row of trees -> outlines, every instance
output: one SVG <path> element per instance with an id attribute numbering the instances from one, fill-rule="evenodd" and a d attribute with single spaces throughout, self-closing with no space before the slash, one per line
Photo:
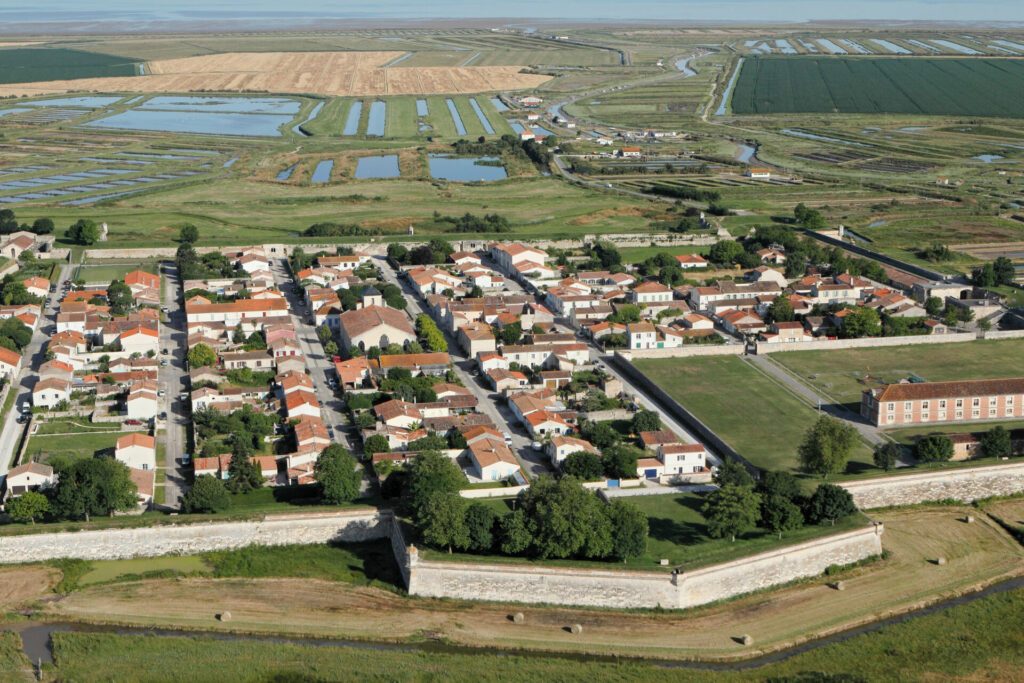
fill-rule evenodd
<path id="1" fill-rule="evenodd" d="M 420 265 L 441 264 L 446 262 L 449 255 L 455 251 L 449 242 L 441 239 L 432 239 L 427 244 L 421 245 L 410 250 L 405 246 L 399 243 L 388 244 L 387 253 L 388 258 L 399 265 Z"/>
<path id="2" fill-rule="evenodd" d="M 999 256 L 992 262 L 983 265 L 972 270 L 971 279 L 972 284 L 981 287 L 990 287 L 1012 285 L 1016 279 L 1016 269 L 1012 260 L 1004 256 Z"/>
<path id="3" fill-rule="evenodd" d="M 417 336 L 423 347 L 432 352 L 447 352 L 448 346 L 444 333 L 440 330 L 432 318 L 425 314 L 420 314 L 416 317 L 415 324 Z"/>
<path id="4" fill-rule="evenodd" d="M 24 223 L 19 224 L 15 212 L 10 209 L 0 209 L 0 234 L 9 234 L 20 231 L 27 231 L 40 235 L 53 233 L 55 227 L 53 220 L 47 217 L 41 217 L 36 219 L 31 225 Z"/>
<path id="5" fill-rule="evenodd" d="M 480 503 L 468 504 L 458 493 L 465 478 L 454 461 L 437 452 L 421 452 L 410 467 L 405 491 L 412 516 L 426 543 L 435 547 L 481 553 L 492 552 L 541 558 L 569 558 L 599 560 L 625 560 L 645 553 L 648 528 L 646 515 L 634 506 L 621 501 L 605 504 L 573 477 L 551 478 L 541 477 L 519 496 L 515 511 L 499 517 L 492 508 Z"/>

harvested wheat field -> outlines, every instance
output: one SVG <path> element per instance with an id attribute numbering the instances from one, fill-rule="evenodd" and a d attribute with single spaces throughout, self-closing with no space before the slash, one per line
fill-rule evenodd
<path id="1" fill-rule="evenodd" d="M 399 52 L 272 52 L 268 53 L 228 53 L 154 61 L 147 64 L 145 76 L 93 78 L 3 85 L 0 89 L 0 95 L 35 95 L 75 91 L 139 92 L 245 91 L 346 96 L 456 94 L 533 88 L 549 80 L 550 76 L 520 73 L 521 66 L 441 67 L 415 67 L 383 68 L 386 64 L 405 53 Z"/>
<path id="2" fill-rule="evenodd" d="M 727 658 L 749 656 L 878 618 L 1022 571 L 1023 548 L 993 521 L 969 508 L 946 507 L 882 513 L 877 517 L 887 525 L 883 543 L 891 556 L 871 565 L 853 569 L 842 575 L 844 591 L 835 590 L 822 578 L 683 613 L 624 612 L 416 599 L 378 589 L 307 579 L 215 579 L 199 578 L 136 581 L 86 588 L 48 606 L 47 613 L 55 618 L 196 629 L 286 633 L 396 641 L 420 638 L 426 634 L 469 646 L 584 652 L 676 658 Z M 741 634 L 751 634 L 757 648 L 742 648 L 732 639 Z M 227 609 L 233 615 L 230 623 L 219 622 L 214 615 Z M 525 614 L 525 624 L 514 624 L 508 616 L 516 611 Z M 584 625 L 582 634 L 572 635 L 565 627 L 577 623 Z M 961 521 L 969 511 L 978 516 L 972 525 Z M 948 561 L 942 566 L 933 563 L 940 556 Z"/>

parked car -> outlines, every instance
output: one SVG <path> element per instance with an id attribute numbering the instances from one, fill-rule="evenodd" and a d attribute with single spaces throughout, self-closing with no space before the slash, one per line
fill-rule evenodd
<path id="1" fill-rule="evenodd" d="M 538 441 L 533 441 L 531 445 L 532 450 L 535 451 L 541 451 L 543 447 L 542 443 Z"/>
<path id="2" fill-rule="evenodd" d="M 124 421 L 124 424 L 133 426 L 137 426 L 142 425 L 142 422 L 138 420 L 134 419 L 128 419 Z"/>
<path id="3" fill-rule="evenodd" d="M 183 392 L 178 395 L 179 400 L 183 401 L 187 401 L 188 400 L 190 396 L 188 392 Z"/>
<path id="4" fill-rule="evenodd" d="M 508 444 L 512 443 L 512 437 L 511 433 L 507 432 L 504 432 L 503 436 L 504 436 L 505 443 Z"/>
<path id="5" fill-rule="evenodd" d="M 164 420 L 168 419 L 167 418 L 167 413 L 168 412 L 164 411 L 160 413 L 159 418 L 159 419 Z"/>
<path id="6" fill-rule="evenodd" d="M 24 424 L 28 422 L 31 418 L 30 414 L 22 413 L 24 414 L 19 415 L 16 420 L 18 424 Z"/>
<path id="7" fill-rule="evenodd" d="M 182 455 L 181 461 L 182 465 L 186 465 L 190 464 L 191 460 L 191 454 L 186 453 Z"/>
<path id="8" fill-rule="evenodd" d="M 169 353 L 169 349 L 167 348 L 162 349 L 162 355 L 168 355 Z"/>
<path id="9" fill-rule="evenodd" d="M 163 389 L 158 389 L 158 397 L 161 397 L 165 395 L 166 393 L 167 392 Z"/>

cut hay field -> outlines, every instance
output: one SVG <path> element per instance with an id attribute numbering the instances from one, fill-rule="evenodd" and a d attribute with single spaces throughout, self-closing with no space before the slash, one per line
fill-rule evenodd
<path id="1" fill-rule="evenodd" d="M 952 506 L 878 513 L 875 518 L 885 524 L 883 547 L 891 552 L 887 558 L 826 580 L 844 579 L 845 591 L 833 590 L 823 577 L 687 612 L 630 612 L 417 599 L 413 600 L 395 592 L 315 578 L 210 579 L 200 578 L 135 580 L 85 587 L 43 608 L 48 616 L 119 624 L 258 633 L 301 634 L 393 641 L 417 640 L 426 632 L 451 644 L 542 651 L 584 652 L 670 658 L 730 659 L 769 651 L 806 638 L 840 630 L 1021 572 L 1024 550 L 996 523 L 975 511 L 976 523 L 968 525 L 960 521 L 969 508 Z M 756 647 L 741 650 L 733 639 L 739 634 L 751 634 Z M 509 613 L 522 610 L 529 628 L 511 623 Z M 579 622 L 585 627 L 580 635 L 569 634 L 564 626 Z M 214 615 L 230 609 L 231 623 L 219 622 Z M 948 558 L 944 567 L 930 562 L 939 555 Z"/>
<path id="2" fill-rule="evenodd" d="M 802 57 L 796 58 L 746 58 L 731 100 L 732 112 L 740 114 L 807 113 L 805 112 L 933 114 L 1024 118 L 1019 95 L 1024 89 L 1024 61 L 1011 59 L 871 58 Z"/>
<path id="3" fill-rule="evenodd" d="M 152 61 L 147 64 L 147 76 L 105 78 L 47 77 L 0 86 L 0 95 L 31 95 L 83 90 L 117 92 L 185 92 L 204 91 L 223 92 L 264 91 L 278 93 L 354 96 L 485 92 L 534 88 L 548 81 L 550 76 L 520 73 L 522 66 L 493 66 L 384 68 L 385 64 L 401 56 L 403 52 L 268 52 L 264 53 L 228 53 Z"/>

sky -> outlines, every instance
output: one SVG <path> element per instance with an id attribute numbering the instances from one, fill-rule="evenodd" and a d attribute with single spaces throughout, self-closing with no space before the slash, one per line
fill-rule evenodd
<path id="1" fill-rule="evenodd" d="M 460 0 L 199 0 L 36 0 L 30 3 L 7 0 L 0 0 L 0 22 L 77 21 L 185 21 L 205 18 L 238 19 L 320 17 L 338 19 L 442 19 L 479 18 L 607 20 L 629 21 L 687 20 L 706 21 L 774 21 L 795 22 L 813 20 L 908 20 L 986 22 L 1024 22 L 1024 0 L 626 0 L 513 0 L 503 3 Z"/>

